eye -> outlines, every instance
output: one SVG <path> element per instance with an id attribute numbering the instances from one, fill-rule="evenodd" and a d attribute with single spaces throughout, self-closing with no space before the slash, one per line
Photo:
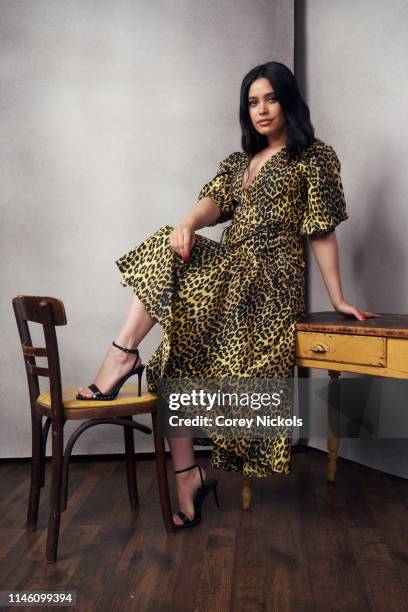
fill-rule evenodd
<path id="1" fill-rule="evenodd" d="M 278 101 L 278 99 L 276 95 L 275 94 L 271 94 L 267 99 L 268 101 L 273 103 Z M 257 105 L 257 100 L 250 100 L 248 103 L 249 106 L 253 107 Z"/>

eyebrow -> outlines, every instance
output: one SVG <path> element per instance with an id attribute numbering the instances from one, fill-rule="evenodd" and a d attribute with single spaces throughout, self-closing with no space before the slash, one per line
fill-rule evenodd
<path id="1" fill-rule="evenodd" d="M 271 91 L 267 93 L 263 96 L 266 97 L 270 95 L 272 95 L 276 93 L 275 91 Z M 248 100 L 257 99 L 257 97 L 255 96 L 252 96 L 248 97 Z"/>

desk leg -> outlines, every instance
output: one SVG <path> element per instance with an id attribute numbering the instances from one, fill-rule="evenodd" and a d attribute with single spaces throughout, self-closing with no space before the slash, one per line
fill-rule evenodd
<path id="1" fill-rule="evenodd" d="M 251 501 L 252 494 L 250 484 L 251 486 L 251 479 L 247 477 L 243 477 L 242 482 L 241 496 L 242 498 L 242 507 L 245 511 L 250 509 Z"/>
<path id="2" fill-rule="evenodd" d="M 328 455 L 327 478 L 329 483 L 334 483 L 335 479 L 337 464 L 337 459 L 339 447 L 338 428 L 338 386 L 334 384 L 338 379 L 341 372 L 329 370 L 328 373 L 330 378 L 328 396 L 328 437 L 327 441 Z"/>
<path id="3" fill-rule="evenodd" d="M 305 418 L 306 420 L 310 422 L 310 404 L 306 385 L 304 386 L 300 384 L 301 379 L 310 379 L 310 369 L 302 366 L 297 366 L 298 395 L 299 410 L 299 414 Z M 299 444 L 306 443 L 307 445 L 307 438 L 299 438 Z M 306 391 L 304 398 L 301 391 Z M 303 404 L 300 403 L 303 402 Z"/>

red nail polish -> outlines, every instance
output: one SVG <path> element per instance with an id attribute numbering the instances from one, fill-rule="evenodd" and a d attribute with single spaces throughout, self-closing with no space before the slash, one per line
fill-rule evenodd
<path id="1" fill-rule="evenodd" d="M 366 320 L 366 318 L 363 314 L 360 318 L 360 320 Z"/>

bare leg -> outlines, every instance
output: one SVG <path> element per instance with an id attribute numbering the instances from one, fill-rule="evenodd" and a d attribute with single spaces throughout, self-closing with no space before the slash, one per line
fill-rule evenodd
<path id="1" fill-rule="evenodd" d="M 115 340 L 116 343 L 127 348 L 135 348 L 152 328 L 156 322 L 145 309 L 143 304 L 135 295 L 132 300 L 123 324 Z M 102 393 L 107 393 L 119 379 L 135 365 L 139 365 L 141 358 L 135 363 L 135 356 L 119 350 L 111 345 L 94 381 Z M 176 475 L 176 486 L 179 508 L 188 518 L 192 519 L 194 515 L 194 508 L 193 501 L 195 494 L 201 483 L 198 468 L 187 472 Z M 192 442 L 192 438 L 172 438 L 168 440 L 171 451 L 174 470 L 182 469 L 193 465 L 195 461 Z M 87 387 L 79 389 L 79 393 L 90 398 L 92 393 Z M 174 523 L 179 524 L 183 523 L 178 516 L 174 516 Z M 206 471 L 202 470 L 204 479 Z"/>
<path id="2" fill-rule="evenodd" d="M 194 507 L 193 500 L 196 492 L 201 485 L 201 481 L 198 468 L 176 475 L 176 488 L 179 505 L 179 510 L 183 512 L 190 520 L 194 518 Z M 174 471 L 175 470 L 183 469 L 189 467 L 195 463 L 192 438 L 168 438 L 168 442 L 170 447 Z M 182 524 L 182 520 L 177 515 L 173 515 L 173 519 L 176 524 Z M 207 476 L 202 468 L 203 478 Z"/>
<path id="3" fill-rule="evenodd" d="M 127 348 L 136 348 L 156 322 L 146 310 L 142 302 L 134 295 L 130 305 L 123 324 L 115 340 L 116 343 Z M 113 387 L 116 382 L 134 367 L 138 366 L 141 362 L 141 357 L 136 361 L 134 354 L 126 353 L 111 345 L 99 370 L 94 381 L 102 393 L 106 393 Z M 92 392 L 87 387 L 83 388 L 81 386 L 78 390 L 82 396 L 92 397 Z"/>

